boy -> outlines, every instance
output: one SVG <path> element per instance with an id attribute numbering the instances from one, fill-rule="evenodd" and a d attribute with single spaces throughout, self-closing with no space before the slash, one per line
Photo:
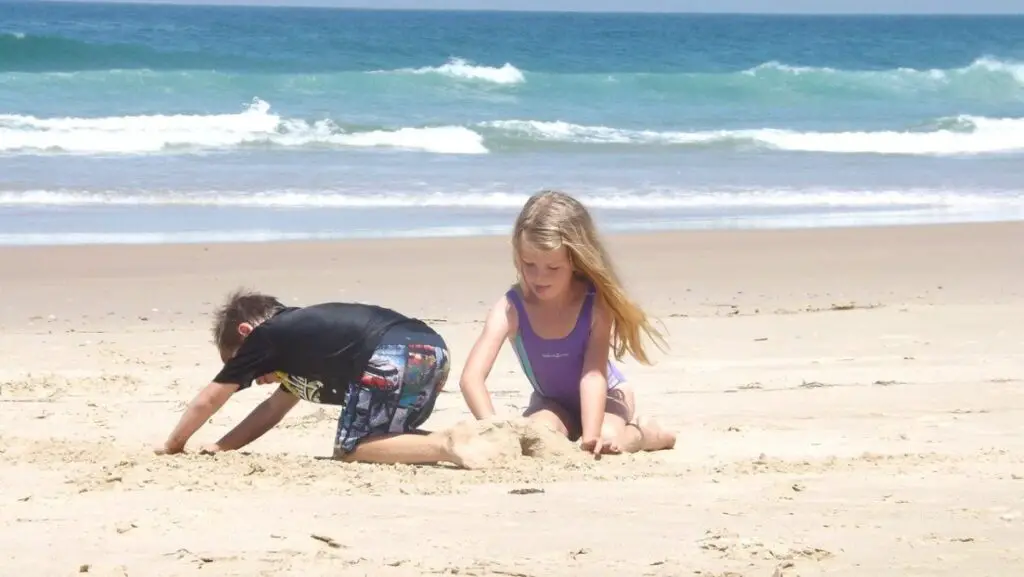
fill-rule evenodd
<path id="1" fill-rule="evenodd" d="M 163 446 L 155 449 L 160 455 L 182 452 L 188 440 L 237 391 L 249 388 L 254 380 L 262 384 L 280 382 L 278 389 L 214 445 L 205 448 L 212 452 L 233 450 L 246 446 L 274 427 L 299 400 L 343 406 L 335 438 L 334 458 L 346 461 L 417 464 L 447 461 L 466 467 L 449 434 L 424 434 L 417 429 L 429 416 L 449 374 L 449 355 L 445 341 L 425 323 L 380 306 L 349 303 L 327 303 L 304 307 L 287 307 L 272 296 L 237 290 L 215 314 L 214 339 L 224 365 L 218 375 L 195 397 Z"/>

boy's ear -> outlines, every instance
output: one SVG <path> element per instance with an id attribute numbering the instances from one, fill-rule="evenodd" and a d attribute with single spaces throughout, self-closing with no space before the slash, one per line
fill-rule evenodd
<path id="1" fill-rule="evenodd" d="M 238 331 L 241 336 L 246 337 L 251 333 L 254 328 L 252 324 L 245 322 L 238 324 Z"/>

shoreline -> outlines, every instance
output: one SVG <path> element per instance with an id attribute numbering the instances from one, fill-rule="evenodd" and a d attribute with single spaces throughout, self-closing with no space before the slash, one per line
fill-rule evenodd
<path id="1" fill-rule="evenodd" d="M 309 245 L 403 241 L 415 242 L 436 240 L 447 241 L 467 241 L 498 238 L 511 235 L 511 223 L 507 231 L 483 232 L 472 232 L 461 234 L 414 234 L 350 236 L 338 236 L 328 235 L 299 238 L 220 239 L 170 240 L 172 236 L 190 236 L 186 233 L 136 233 L 140 235 L 154 235 L 168 238 L 168 240 L 138 241 L 81 242 L 33 243 L 0 243 L 0 250 L 97 249 L 112 247 L 158 247 L 283 245 Z M 930 228 L 1024 224 L 1024 217 L 1017 218 L 917 221 L 901 223 L 875 223 L 744 226 L 708 226 L 649 228 L 621 228 L 598 225 L 600 235 L 605 239 L 642 237 L 665 235 L 756 233 L 773 234 L 800 231 L 834 231 L 880 230 L 914 228 L 923 229 Z M 68 233 L 73 235 L 94 236 L 107 233 Z M 228 238 L 232 233 L 219 233 Z"/>

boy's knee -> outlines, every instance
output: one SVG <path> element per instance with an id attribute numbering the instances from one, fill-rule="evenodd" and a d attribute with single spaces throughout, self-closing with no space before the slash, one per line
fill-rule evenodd
<path id="1" fill-rule="evenodd" d="M 333 453 L 333 460 L 347 463 L 360 462 L 358 455 L 360 452 L 358 450 L 363 443 L 369 437 L 358 440 L 350 449 L 336 446 Z"/>
<path id="2" fill-rule="evenodd" d="M 342 447 L 336 443 L 333 448 L 332 459 L 338 461 L 342 461 L 344 462 L 350 460 L 351 452 L 347 451 Z"/>

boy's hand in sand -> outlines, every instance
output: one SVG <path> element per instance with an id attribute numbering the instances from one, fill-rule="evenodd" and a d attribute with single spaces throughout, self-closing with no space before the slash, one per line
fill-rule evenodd
<path id="1" fill-rule="evenodd" d="M 155 447 L 154 452 L 158 455 L 169 455 L 176 454 L 184 452 L 184 446 L 173 446 L 165 443 Z"/>
<path id="2" fill-rule="evenodd" d="M 206 455 L 210 455 L 218 453 L 224 451 L 218 444 L 214 443 L 215 444 L 210 444 L 206 445 L 201 449 L 200 454 Z"/>

